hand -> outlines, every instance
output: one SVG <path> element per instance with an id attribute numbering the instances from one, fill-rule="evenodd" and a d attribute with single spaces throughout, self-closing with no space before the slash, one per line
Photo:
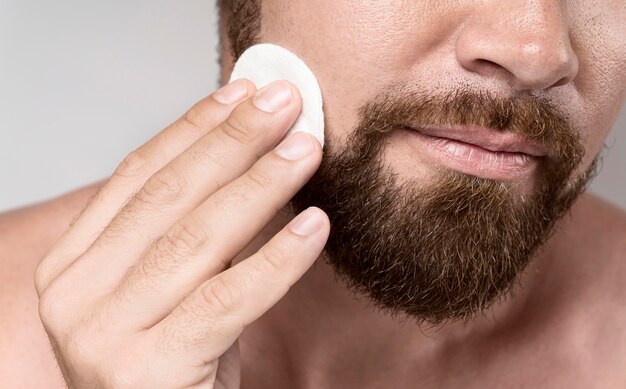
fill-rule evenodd
<path id="1" fill-rule="evenodd" d="M 272 150 L 298 116 L 301 106 L 301 96 L 292 84 L 280 81 L 258 91 L 250 81 L 239 80 L 196 104 L 183 117 L 128 156 L 38 267 L 35 282 L 40 299 L 39 312 L 65 379 L 70 388 L 239 388 L 239 372 L 237 339 L 244 328 L 273 306 L 308 269 L 321 252 L 329 234 L 329 222 L 325 212 L 311 207 L 299 215 L 253 255 L 231 267 L 230 263 L 256 236 L 312 175 L 321 162 L 322 150 L 315 137 L 298 132 Z"/>

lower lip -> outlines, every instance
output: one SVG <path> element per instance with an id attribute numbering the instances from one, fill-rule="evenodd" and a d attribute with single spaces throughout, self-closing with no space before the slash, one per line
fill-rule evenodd
<path id="1" fill-rule="evenodd" d="M 504 181 L 514 181 L 528 176 L 536 167 L 539 157 L 532 156 L 525 153 L 493 151 L 471 144 L 447 138 L 442 138 L 426 135 L 410 128 L 403 128 L 402 131 L 411 145 L 419 149 L 420 155 L 429 159 L 438 164 L 455 171 L 483 178 Z"/>

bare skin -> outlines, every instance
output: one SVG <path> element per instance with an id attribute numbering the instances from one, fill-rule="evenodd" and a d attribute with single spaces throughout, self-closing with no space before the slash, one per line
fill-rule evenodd
<path id="1" fill-rule="evenodd" d="M 623 388 L 626 384 L 626 308 L 626 212 L 591 195 L 583 195 L 520 280 L 514 294 L 471 323 L 448 325 L 438 331 L 400 324 L 352 297 L 321 259 L 307 271 L 328 227 L 325 223 L 317 239 L 299 241 L 292 250 L 293 260 L 282 264 L 291 274 L 278 289 L 275 281 L 255 290 L 254 307 L 243 322 L 250 322 L 238 338 L 241 363 L 241 388 L 423 387 L 428 388 L 488 387 Z M 340 140 L 355 121 L 355 107 L 387 82 L 402 80 L 407 84 L 435 90 L 449 83 L 491 88 L 498 93 L 541 92 L 564 107 L 584 139 L 587 157 L 580 170 L 584 170 L 601 146 L 623 102 L 626 73 L 620 68 L 623 2 L 571 2 L 566 8 L 549 1 L 522 2 L 469 1 L 431 4 L 404 1 L 398 8 L 383 2 L 315 1 L 266 1 L 262 40 L 281 44 L 301 55 L 318 76 L 328 104 L 328 132 Z M 61 250 L 53 246 L 97 189 L 93 186 L 43 204 L 0 216 L 0 318 L 0 374 L 10 387 L 64 387 L 59 361 L 70 387 L 122 386 L 172 378 L 168 370 L 180 375 L 166 384 L 178 388 L 188 384 L 175 357 L 144 376 L 128 367 L 155 355 L 150 347 L 134 349 L 138 353 L 124 353 L 127 343 L 116 342 L 115 325 L 124 325 L 142 312 L 127 306 L 117 307 L 102 330 L 79 338 L 83 345 L 117 346 L 90 348 L 103 352 L 79 355 L 62 335 L 76 333 L 91 312 L 81 308 L 75 313 L 53 302 L 86 299 L 96 294 L 94 287 L 114 265 L 107 256 L 94 257 L 91 276 L 66 276 L 54 293 L 45 294 L 51 282 L 68 271 L 81 250 L 95 237 L 106 232 L 105 225 L 88 228 L 80 221 L 118 214 L 115 206 L 82 215 L 71 228 L 80 236 Z M 233 262 L 244 264 L 275 236 L 297 238 L 281 234 L 292 216 L 279 212 Z M 394 142 L 386 157 L 400 174 L 429 176 L 426 167 L 418 162 L 404 143 Z M 142 261 L 142 256 L 123 256 L 152 224 L 136 229 L 120 223 L 112 232 L 137 233 L 124 245 L 113 235 L 103 240 L 105 247 L 130 263 Z M 103 198 L 115 198 L 119 206 L 155 172 L 145 172 L 135 180 L 124 170 Z M 186 353 L 209 363 L 217 356 L 225 367 L 235 360 L 226 341 L 218 347 L 206 344 Z M 197 314 L 175 327 L 183 338 L 194 330 L 205 334 L 204 305 L 178 311 L 178 317 Z M 193 118 L 227 117 L 226 108 L 207 107 L 208 98 Z M 135 212 L 122 216 L 121 222 L 141 221 L 150 208 L 130 207 Z M 215 118 L 187 137 L 200 137 L 221 123 Z M 247 153 L 251 160 L 273 154 L 267 144 Z M 292 181 L 293 187 L 272 192 L 272 199 L 284 198 L 300 184 Z M 234 330 L 220 329 L 214 337 L 235 342 Z M 314 159 L 296 175 L 301 181 L 314 171 Z M 336 77 L 339 58 L 352 77 Z M 227 79 L 230 59 L 224 50 L 223 79 Z M 218 370 L 207 371 L 207 387 L 211 387 Z M 167 294 L 160 289 L 143 297 L 149 300 Z M 168 138 L 169 146 L 180 145 L 183 137 Z M 278 293 L 300 278 L 281 300 Z M 210 276 L 186 286 L 189 293 Z M 131 286 L 151 279 L 138 274 Z M 218 220 L 226 220 L 238 211 L 232 208 L 230 215 L 222 214 Z M 225 387 L 237 387 L 235 374 Z M 56 357 L 47 339 L 55 339 Z M 232 281 L 242 283 L 247 275 L 241 274 Z M 38 293 L 46 298 L 38 310 Z M 273 131 L 285 131 L 287 120 Z M 271 280 L 284 272 L 275 272 L 264 279 Z M 243 198 L 256 196 L 255 192 L 243 192 Z M 297 101 L 287 116 L 297 113 Z M 143 155 L 153 157 L 160 154 L 154 150 Z M 435 86 L 432 74 L 442 75 Z M 435 17 L 450 23 L 431 23 Z M 47 322 L 45 331 L 38 314 Z M 246 175 L 242 166 L 236 176 Z M 208 322 L 221 322 L 211 315 Z M 177 312 L 173 303 L 167 312 Z"/>
<path id="2" fill-rule="evenodd" d="M 308 388 L 357 387 L 377 388 L 398 387 L 466 387 L 516 386 L 521 387 L 622 388 L 626 382 L 623 366 L 626 362 L 626 310 L 623 303 L 626 297 L 626 216 L 624 211 L 592 195 L 583 195 L 548 246 L 549 250 L 533 263 L 516 295 L 471 326 L 423 332 L 410 325 L 402 326 L 368 308 L 367 304 L 352 299 L 340 283 L 336 283 L 331 270 L 319 260 L 272 310 L 246 329 L 239 340 L 242 359 L 242 387 L 295 387 Z M 6 385 L 16 388 L 65 388 L 60 371 L 37 312 L 38 301 L 33 282 L 34 272 L 41 258 L 61 235 L 98 188 L 93 185 L 49 202 L 4 214 L 0 217 L 2 276 L 0 299 L 0 317 L 12 319 L 0 321 L 0 375 Z M 277 217 L 249 250 L 253 250 L 286 222 Z"/>

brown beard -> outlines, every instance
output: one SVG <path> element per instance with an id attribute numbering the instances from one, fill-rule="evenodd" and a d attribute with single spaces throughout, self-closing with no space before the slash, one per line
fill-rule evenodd
<path id="1" fill-rule="evenodd" d="M 598 157 L 585 173 L 576 178 L 570 177 L 582 161 L 584 149 L 577 134 L 559 112 L 546 101 L 528 95 L 507 99 L 466 91 L 434 96 L 411 95 L 390 91 L 360 109 L 360 122 L 351 133 L 345 146 L 340 149 L 327 130 L 324 158 L 319 170 L 291 202 L 294 213 L 314 204 L 327 212 L 331 221 L 331 232 L 323 257 L 352 290 L 371 299 L 377 307 L 393 315 L 407 315 L 421 322 L 437 324 L 468 318 L 487 308 L 510 290 L 530 262 L 534 254 L 554 230 L 555 224 L 567 211 L 595 173 Z M 525 199 L 516 191 L 515 184 L 484 179 L 448 170 L 438 172 L 437 178 L 424 189 L 422 182 L 400 182 L 388 166 L 384 166 L 381 156 L 389 133 L 410 123 L 429 125 L 475 125 L 519 133 L 544 144 L 552 153 L 542 159 L 536 172 L 533 195 Z M 228 34 L 235 61 L 249 47 L 257 43 L 261 22 L 260 0 L 223 0 L 228 18 Z"/>
<path id="2" fill-rule="evenodd" d="M 567 211 L 593 175 L 595 164 L 581 177 L 569 179 L 582 160 L 584 150 L 577 135 L 549 103 L 529 96 L 504 100 L 469 92 L 460 92 L 444 96 L 421 97 L 417 95 L 396 97 L 392 94 L 377 98 L 360 110 L 361 121 L 348 139 L 347 145 L 340 150 L 331 137 L 326 144 L 325 156 L 317 173 L 291 201 L 295 213 L 315 204 L 326 212 L 331 220 L 331 234 L 323 256 L 353 291 L 366 296 L 387 313 L 408 315 L 422 322 L 437 324 L 467 318 L 487 308 L 510 290 L 537 250 L 549 236 L 557 220 Z M 394 130 L 415 122 L 433 126 L 451 124 L 485 126 L 504 131 L 516 132 L 543 143 L 551 152 L 539 162 L 533 193 L 525 198 L 516 191 L 515 183 L 490 180 L 442 169 L 433 183 L 401 182 L 388 166 L 383 165 L 381 155 L 387 137 Z"/>

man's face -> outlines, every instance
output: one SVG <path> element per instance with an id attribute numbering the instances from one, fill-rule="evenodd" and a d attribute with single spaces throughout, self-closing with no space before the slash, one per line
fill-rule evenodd
<path id="1" fill-rule="evenodd" d="M 545 0 L 477 1 L 345 1 L 263 0 L 258 41 L 279 44 L 300 55 L 318 77 L 324 98 L 327 140 L 325 158 L 318 174 L 294 199 L 296 209 L 315 204 L 328 212 L 333 226 L 327 250 L 328 259 L 350 285 L 370 297 L 379 307 L 435 323 L 466 317 L 488 306 L 510 288 L 558 219 L 584 187 L 605 138 L 623 103 L 626 81 L 626 8 L 624 0 L 558 2 Z"/>

